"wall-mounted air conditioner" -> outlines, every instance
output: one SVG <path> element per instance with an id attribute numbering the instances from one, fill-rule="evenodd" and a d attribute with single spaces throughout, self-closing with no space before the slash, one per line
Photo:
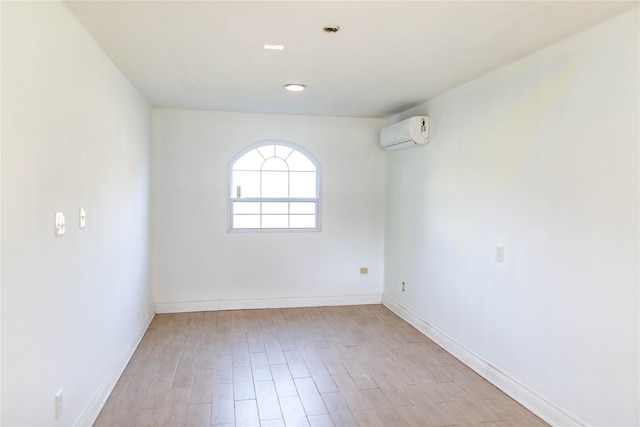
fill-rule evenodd
<path id="1" fill-rule="evenodd" d="M 380 130 L 380 144 L 386 150 L 394 150 L 415 147 L 420 145 L 424 145 L 428 143 L 429 116 L 415 116 L 384 128 Z"/>

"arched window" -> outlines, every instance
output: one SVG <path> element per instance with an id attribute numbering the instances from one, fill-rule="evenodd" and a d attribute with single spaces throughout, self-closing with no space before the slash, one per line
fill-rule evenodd
<path id="1" fill-rule="evenodd" d="M 320 170 L 318 163 L 300 147 L 290 143 L 275 141 L 266 141 L 248 147 L 237 155 L 230 163 L 229 195 L 230 199 L 229 226 L 230 230 L 320 230 L 319 216 Z"/>

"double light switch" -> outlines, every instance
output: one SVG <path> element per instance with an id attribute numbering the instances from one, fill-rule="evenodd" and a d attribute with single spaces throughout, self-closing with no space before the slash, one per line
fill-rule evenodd
<path id="1" fill-rule="evenodd" d="M 54 231 L 56 236 L 59 236 L 64 234 L 66 230 L 66 225 L 65 216 L 63 212 L 56 212 L 55 216 Z"/>

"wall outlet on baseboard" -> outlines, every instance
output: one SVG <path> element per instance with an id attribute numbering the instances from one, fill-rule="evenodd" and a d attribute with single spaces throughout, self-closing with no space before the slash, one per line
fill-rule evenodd
<path id="1" fill-rule="evenodd" d="M 402 290 L 404 293 L 405 289 L 405 282 L 402 282 Z"/>

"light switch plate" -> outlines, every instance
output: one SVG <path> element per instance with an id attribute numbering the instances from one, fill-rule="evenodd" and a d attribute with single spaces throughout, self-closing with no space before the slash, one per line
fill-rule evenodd
<path id="1" fill-rule="evenodd" d="M 55 217 L 54 228 L 54 232 L 56 236 L 59 236 L 64 234 L 66 230 L 65 217 L 64 213 L 62 212 L 56 212 Z"/>
<path id="2" fill-rule="evenodd" d="M 80 207 L 79 212 L 79 227 L 80 229 L 84 229 L 86 226 L 86 213 L 84 209 Z"/>
<path id="3" fill-rule="evenodd" d="M 504 245 L 502 244 L 497 244 L 496 247 L 496 261 L 500 262 L 504 262 Z"/>
<path id="4" fill-rule="evenodd" d="M 63 396 L 63 389 L 59 389 L 55 396 L 55 419 L 59 419 L 63 412 L 64 407 Z"/>

